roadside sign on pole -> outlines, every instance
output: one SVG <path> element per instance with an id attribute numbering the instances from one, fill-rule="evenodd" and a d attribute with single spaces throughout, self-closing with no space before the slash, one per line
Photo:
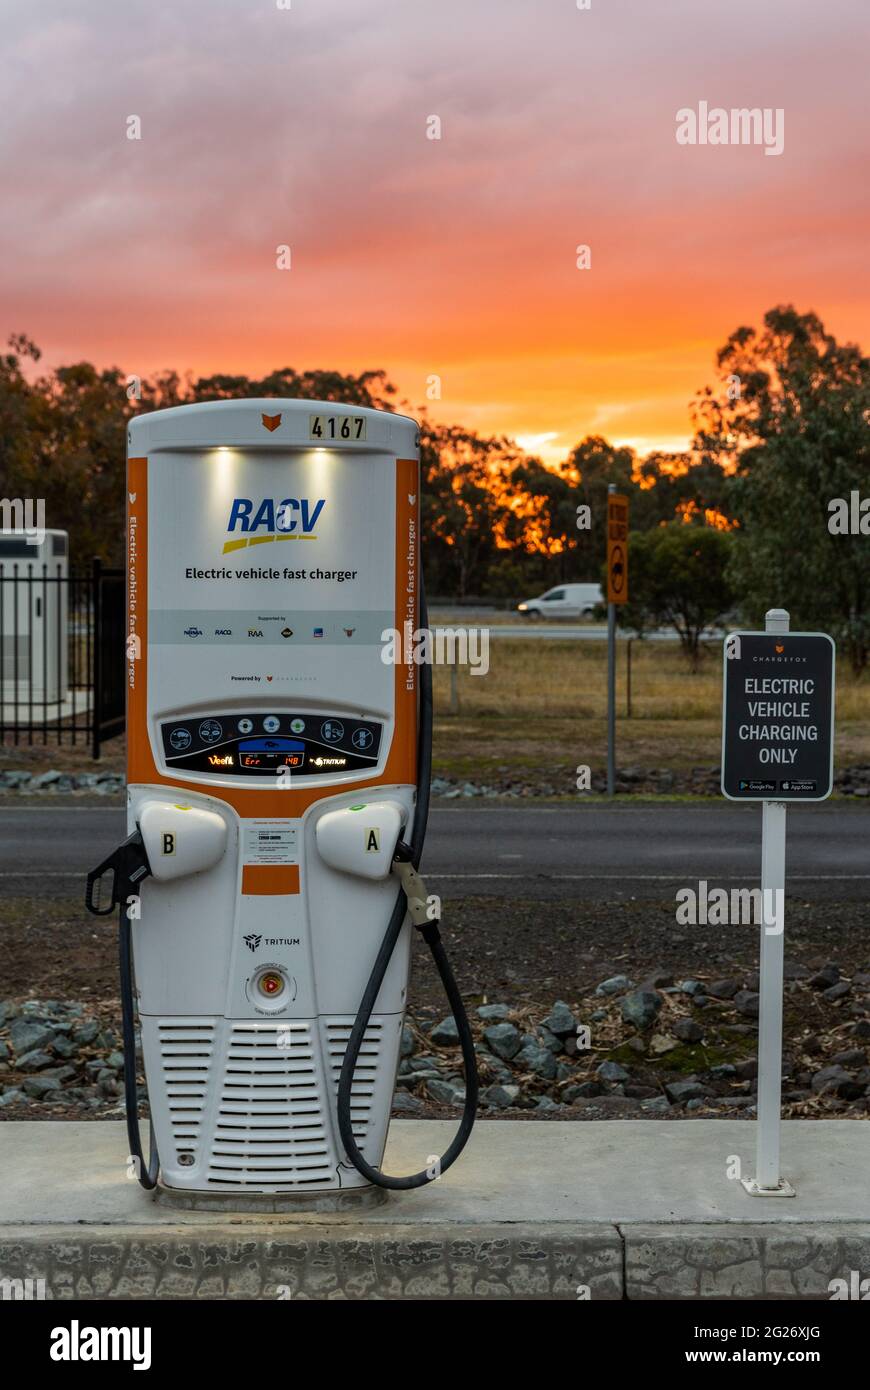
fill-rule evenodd
<path id="1" fill-rule="evenodd" d="M 607 602 L 618 604 L 628 602 L 628 543 L 629 501 L 627 496 L 613 492 L 608 492 L 607 533 Z"/>
<path id="2" fill-rule="evenodd" d="M 833 782 L 834 642 L 826 633 L 736 632 L 727 634 L 724 645 L 723 728 L 721 786 L 724 795 L 733 800 L 818 801 L 830 796 Z"/>
<path id="3" fill-rule="evenodd" d="M 834 642 L 827 634 L 789 632 L 789 613 L 779 608 L 766 613 L 766 631 L 729 633 L 724 642 L 722 792 L 732 800 L 762 801 L 758 1067 L 755 1176 L 741 1176 L 741 1184 L 752 1197 L 794 1198 L 795 1189 L 782 1174 L 780 1156 L 787 802 L 823 800 L 833 789 Z"/>

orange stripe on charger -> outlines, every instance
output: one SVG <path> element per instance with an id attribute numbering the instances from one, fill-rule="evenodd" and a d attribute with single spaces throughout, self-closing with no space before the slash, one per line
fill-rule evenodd
<path id="1" fill-rule="evenodd" d="M 242 877 L 242 893 L 250 895 L 300 894 L 300 871 L 298 865 L 244 865 Z"/>
<path id="2" fill-rule="evenodd" d="M 128 783 L 167 785 L 213 797 L 231 806 L 242 819 L 266 815 L 284 819 L 299 819 L 311 805 L 348 787 L 358 791 L 389 784 L 412 785 L 416 782 L 417 667 L 396 664 L 394 681 L 395 729 L 384 772 L 379 778 L 351 782 L 336 781 L 317 789 L 244 789 L 190 781 L 161 774 L 155 764 L 148 735 L 147 702 L 148 528 L 147 495 L 148 457 L 132 457 L 128 460 L 128 547 L 134 517 L 137 554 L 136 592 L 128 580 L 128 613 L 141 642 L 141 654 L 127 688 Z M 396 493 L 395 624 L 404 647 L 404 624 L 410 617 L 415 628 L 419 615 L 420 536 L 419 469 L 416 459 L 397 459 L 396 464 Z M 282 888 L 278 892 L 300 891 Z"/>

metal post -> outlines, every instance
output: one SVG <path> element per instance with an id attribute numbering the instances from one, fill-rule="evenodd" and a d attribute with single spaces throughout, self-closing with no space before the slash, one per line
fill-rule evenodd
<path id="1" fill-rule="evenodd" d="M 793 1197 L 796 1190 L 780 1175 L 780 1136 L 784 939 L 784 906 L 787 806 L 784 802 L 764 801 L 762 809 L 762 863 L 761 867 L 762 921 L 760 932 L 758 1077 L 757 1082 L 756 1175 L 754 1179 L 742 1179 L 744 1187 L 753 1196 Z M 785 610 L 773 609 L 766 614 L 765 631 L 773 633 L 788 633 L 790 616 Z"/>
<path id="2" fill-rule="evenodd" d="M 607 753 L 607 796 L 612 797 L 615 791 L 615 709 L 616 683 L 616 605 L 610 601 L 607 606 L 608 634 L 608 654 L 607 687 L 608 692 L 607 731 L 608 746 Z M 608 494 L 616 492 L 616 485 L 612 483 L 608 485 Z"/>
<path id="3" fill-rule="evenodd" d="M 629 637 L 627 641 L 626 684 L 626 716 L 630 719 L 632 715 L 632 645 L 633 639 Z"/>

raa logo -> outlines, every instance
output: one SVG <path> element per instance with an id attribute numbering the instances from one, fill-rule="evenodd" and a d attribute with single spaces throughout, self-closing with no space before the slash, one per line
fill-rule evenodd
<path id="1" fill-rule="evenodd" d="M 250 950 L 254 952 L 258 949 L 262 941 L 262 935 L 253 933 L 244 936 L 243 940 Z"/>
<path id="2" fill-rule="evenodd" d="M 282 418 L 282 414 L 280 413 L 273 416 L 269 416 L 263 413 L 261 417 L 263 426 L 272 433 L 280 426 Z"/>

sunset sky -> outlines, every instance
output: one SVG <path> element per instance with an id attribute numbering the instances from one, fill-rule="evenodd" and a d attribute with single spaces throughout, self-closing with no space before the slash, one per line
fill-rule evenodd
<path id="1" fill-rule="evenodd" d="M 161 368 L 258 373 L 274 367 L 385 368 L 412 408 L 425 401 L 427 376 L 441 375 L 443 398 L 428 405 L 435 418 L 515 437 L 553 463 L 590 431 L 641 450 L 682 447 L 688 437 L 690 397 L 713 376 L 713 353 L 732 330 L 782 301 L 819 312 L 829 330 L 870 350 L 866 93 L 870 10 L 867 0 L 593 0 L 585 11 L 572 0 L 298 0 L 284 10 L 273 0 L 78 0 L 57 4 L 3 0 L 0 63 L 0 333 L 27 332 L 52 366 L 82 358 L 144 376 Z M 711 107 L 783 108 L 784 152 L 769 157 L 760 146 L 679 146 L 675 113 L 703 101 Z M 575 269 L 576 245 L 591 246 L 592 270 Z M 276 246 L 292 248 L 292 270 L 276 269 Z M 426 139 L 427 117 L 442 120 L 442 139 Z M 126 138 L 131 115 L 141 118 L 142 139 Z"/>

